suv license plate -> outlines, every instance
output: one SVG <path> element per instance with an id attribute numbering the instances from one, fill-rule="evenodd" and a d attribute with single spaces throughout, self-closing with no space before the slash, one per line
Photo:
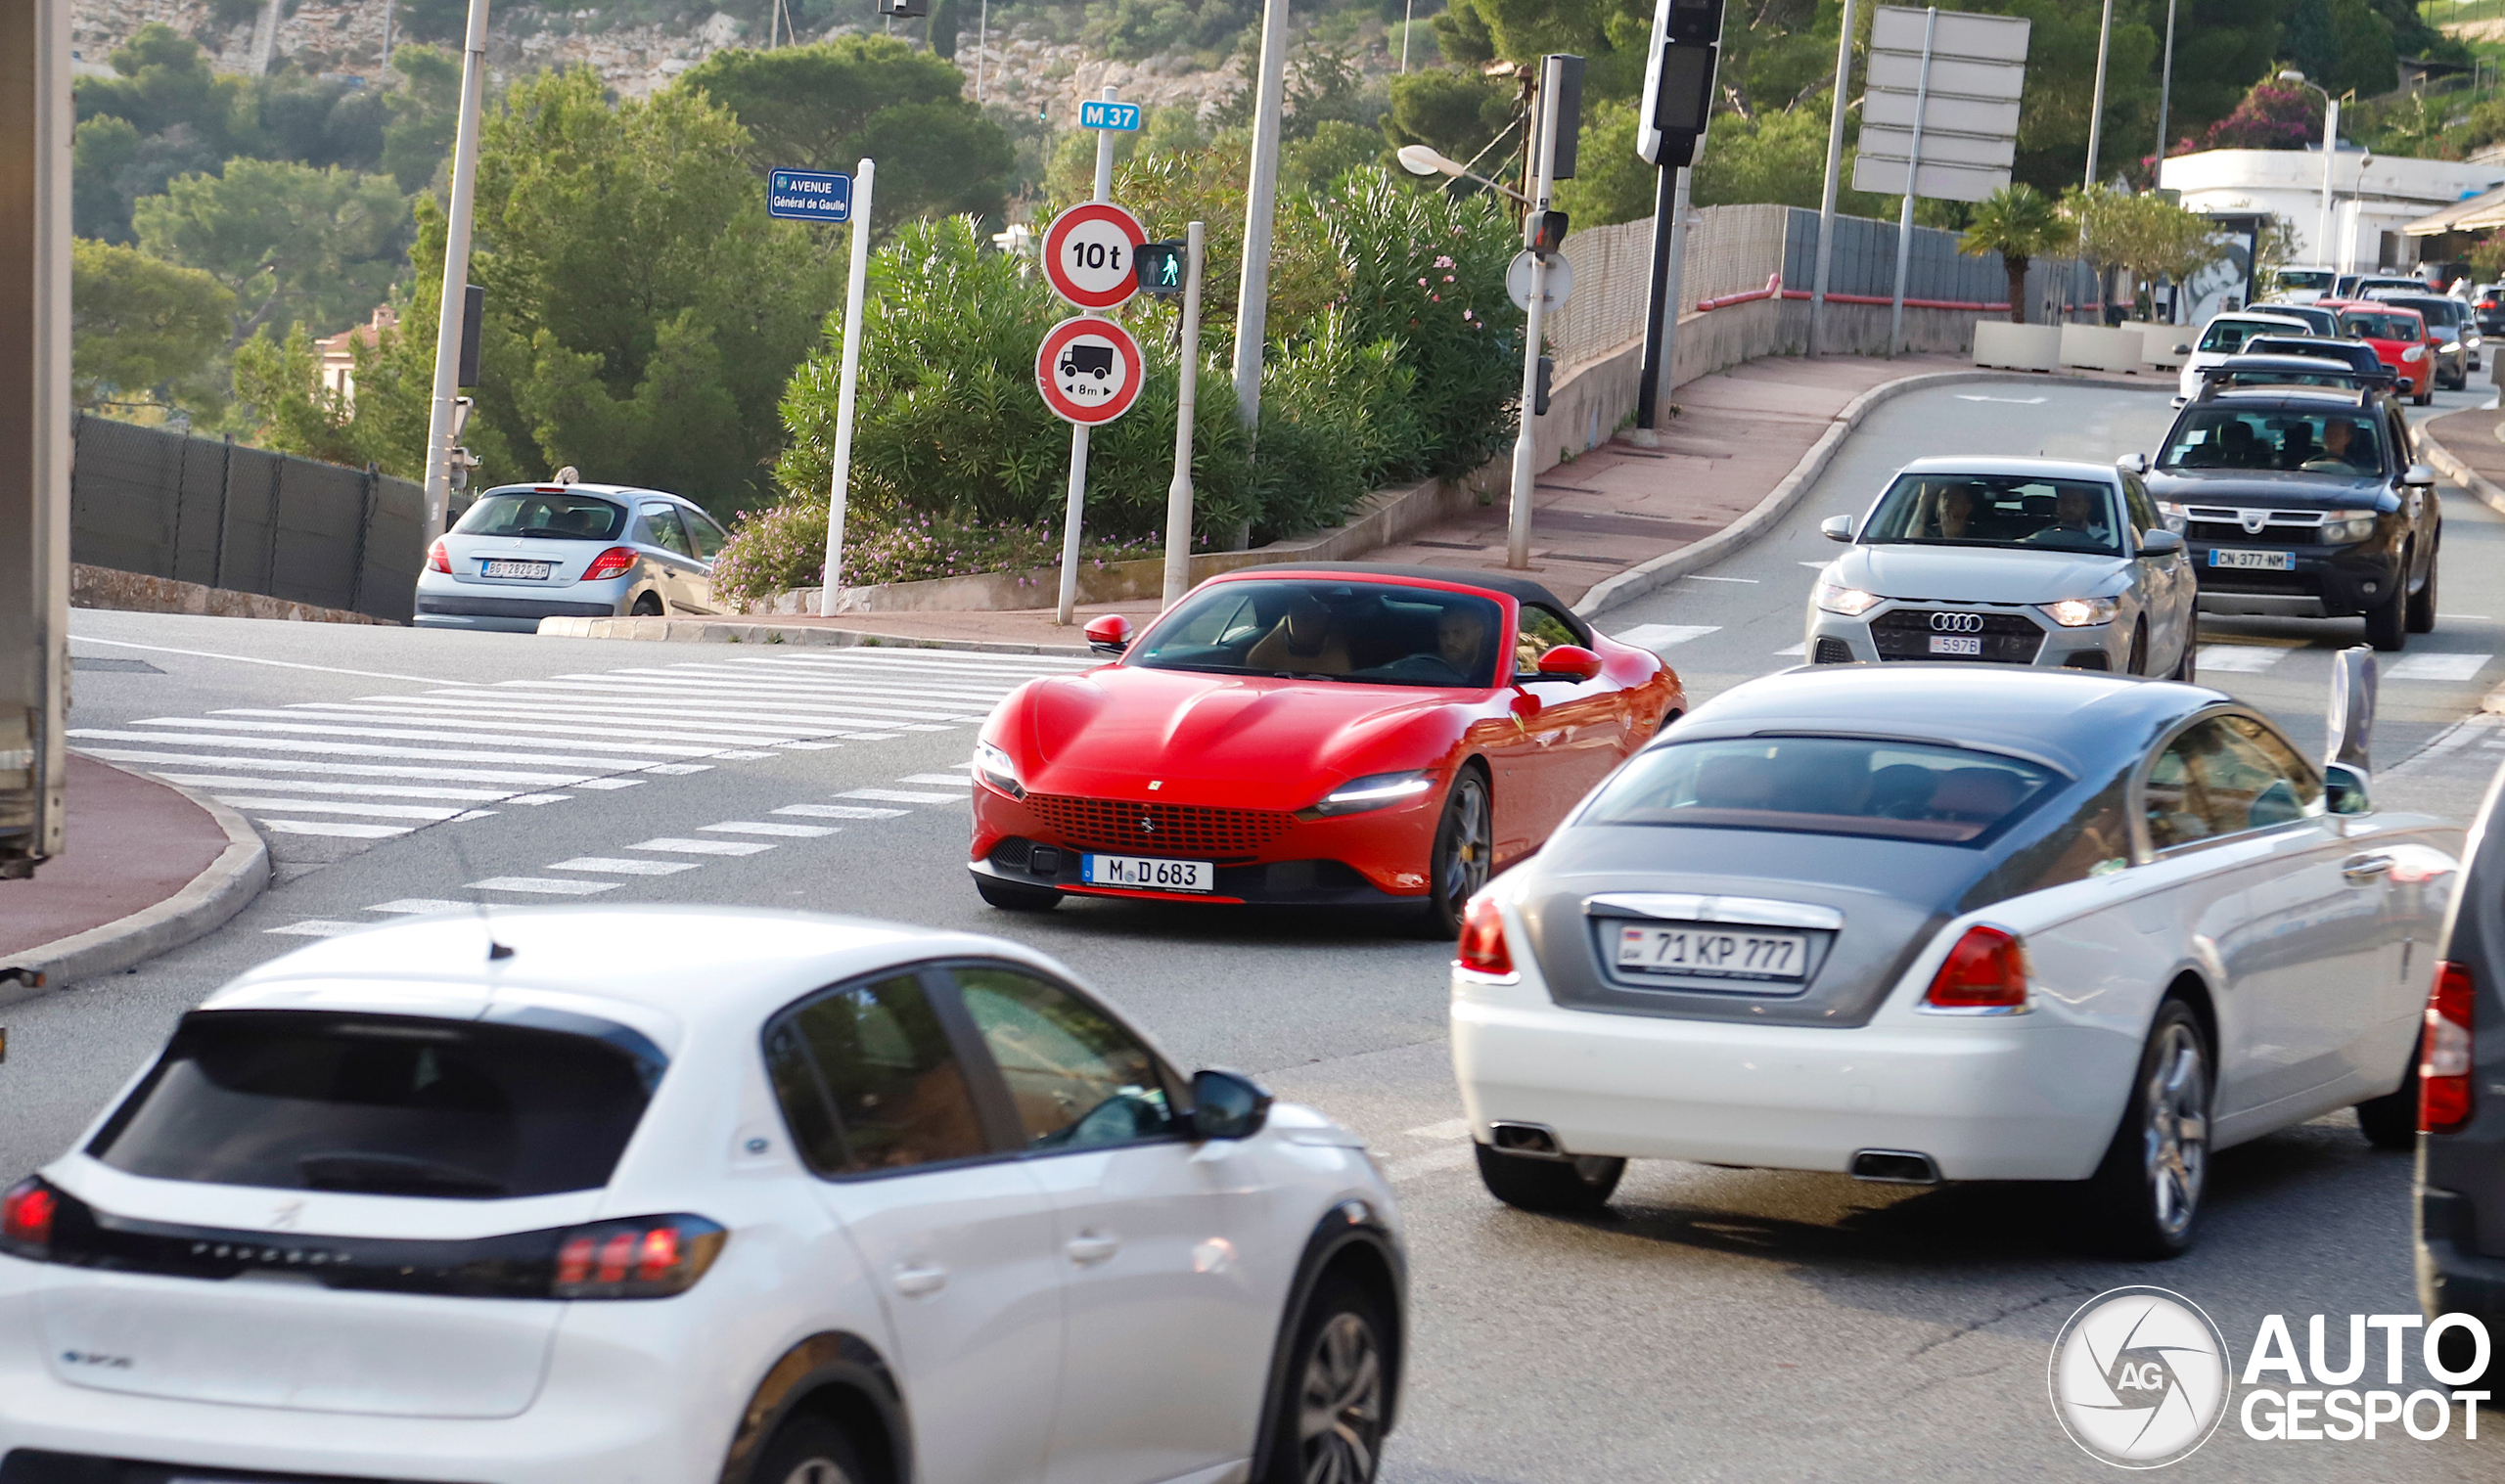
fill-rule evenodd
<path id="1" fill-rule="evenodd" d="M 1643 972 L 1765 980 L 1799 981 L 1806 975 L 1807 941 L 1804 935 L 1788 931 L 1680 924 L 1666 926 L 1627 924 L 1617 929 L 1617 967 Z"/>
<path id="2" fill-rule="evenodd" d="M 1096 885 L 1185 892 L 1207 892 L 1214 888 L 1213 863 L 1207 862 L 1088 854 L 1081 854 L 1081 881 Z"/>
<path id="3" fill-rule="evenodd" d="M 2221 549 L 2212 548 L 2209 564 L 2213 568 L 2231 568 L 2276 570 L 2294 570 L 2294 558 L 2291 552 Z"/>
<path id="4" fill-rule="evenodd" d="M 1929 652 L 1934 654 L 1974 657 L 1981 657 L 1981 636 L 1932 635 L 1929 639 Z"/>
<path id="5" fill-rule="evenodd" d="M 546 579 L 552 570 L 552 563 L 544 562 L 504 560 L 484 560 L 481 563 L 481 575 L 491 578 Z"/>

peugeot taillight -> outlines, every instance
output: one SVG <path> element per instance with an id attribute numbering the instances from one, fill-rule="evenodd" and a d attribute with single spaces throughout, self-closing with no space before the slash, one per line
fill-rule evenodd
<path id="1" fill-rule="evenodd" d="M 601 1222 L 570 1229 L 560 1237 L 550 1296 L 567 1299 L 621 1299 L 668 1297 L 690 1289 L 711 1266 L 728 1238 L 724 1227 L 701 1217 L 681 1214 Z"/>
<path id="2" fill-rule="evenodd" d="M 1501 914 L 1493 897 L 1483 893 L 1473 898 L 1466 907 L 1455 959 L 1457 967 L 1476 972 L 1494 975 L 1508 975 L 1514 972 Z"/>
<path id="3" fill-rule="evenodd" d="M 1948 954 L 1925 995 L 1924 1004 L 1931 1009 L 1967 1012 L 2015 1012 L 2025 1010 L 2028 1000 L 2028 966 L 2024 944 L 2017 936 L 1999 928 L 1979 924 L 1970 927 Z"/>
<path id="4" fill-rule="evenodd" d="M 0 1252 L 36 1261 L 48 1259 L 54 1222 L 60 1199 L 53 1188 L 39 1178 L 27 1178 L 0 1194 Z"/>
<path id="5" fill-rule="evenodd" d="M 452 570 L 447 550 L 442 540 L 439 538 L 431 544 L 427 556 L 427 567 L 432 571 L 450 574 Z"/>
<path id="6" fill-rule="evenodd" d="M 632 548 L 616 546 L 605 550 L 593 559 L 585 568 L 579 581 L 591 581 L 615 576 L 629 569 L 636 564 L 637 555 Z"/>
<path id="7" fill-rule="evenodd" d="M 2424 1133 L 2453 1132 L 2468 1122 L 2473 1110 L 2472 1081 L 2475 983 L 2466 966 L 2449 961 L 2440 963 L 2425 1013 L 2425 1028 L 2422 1050 L 2419 1128 Z"/>

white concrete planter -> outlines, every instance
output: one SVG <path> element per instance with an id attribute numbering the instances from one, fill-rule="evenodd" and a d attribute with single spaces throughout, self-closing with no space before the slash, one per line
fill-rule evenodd
<path id="1" fill-rule="evenodd" d="M 1976 320 L 1973 358 L 1977 366 L 2030 371 L 2051 372 L 2061 364 L 2064 341 L 2063 326 L 2014 324 L 2006 320 Z"/>
<path id="2" fill-rule="evenodd" d="M 2176 371 L 2185 363 L 2187 356 L 2175 353 L 2175 346 L 2192 344 L 2199 333 L 2199 327 L 2137 322 L 2123 328 L 2137 332 L 2142 337 L 2142 357 L 2149 365 Z"/>
<path id="3" fill-rule="evenodd" d="M 2105 327 L 2073 324 L 2061 327 L 2060 361 L 2064 366 L 2118 372 L 2135 372 L 2142 366 L 2144 343 L 2139 330 L 2129 328 L 2109 329 Z"/>

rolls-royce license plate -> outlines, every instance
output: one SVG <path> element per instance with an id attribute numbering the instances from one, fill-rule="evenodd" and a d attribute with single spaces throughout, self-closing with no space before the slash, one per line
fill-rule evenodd
<path id="1" fill-rule="evenodd" d="M 1808 942 L 1802 933 L 1752 927 L 1728 927 L 1706 924 L 1626 924 L 1617 928 L 1617 963 L 1619 969 L 1655 973 L 1766 980 L 1799 981 L 1805 977 Z"/>
<path id="2" fill-rule="evenodd" d="M 1929 637 L 1929 651 L 1932 654 L 1971 657 L 1981 657 L 1981 637 L 1971 635 L 1943 635 L 1936 634 Z"/>
<path id="3" fill-rule="evenodd" d="M 1081 854 L 1082 881 L 1095 885 L 1185 892 L 1208 892 L 1214 888 L 1213 862 L 1085 854 Z"/>
<path id="4" fill-rule="evenodd" d="M 2228 568 L 2273 570 L 2294 570 L 2294 554 L 2286 551 L 2267 551 L 2213 548 L 2209 553 L 2211 568 Z"/>

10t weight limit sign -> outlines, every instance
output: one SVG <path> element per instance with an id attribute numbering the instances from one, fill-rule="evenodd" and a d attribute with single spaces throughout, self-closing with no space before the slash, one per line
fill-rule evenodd
<path id="1" fill-rule="evenodd" d="M 1102 311 L 1122 304 L 1137 291 L 1136 253 L 1146 240 L 1143 228 L 1130 212 L 1110 202 L 1090 202 L 1071 207 L 1053 219 L 1044 236 L 1042 258 L 1048 282 L 1062 298 L 1082 309 Z"/>

